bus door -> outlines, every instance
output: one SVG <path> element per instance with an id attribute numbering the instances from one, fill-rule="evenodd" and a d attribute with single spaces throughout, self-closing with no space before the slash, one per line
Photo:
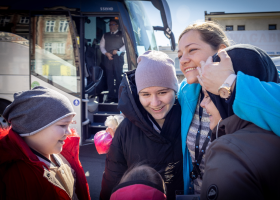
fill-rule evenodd
<path id="1" fill-rule="evenodd" d="M 93 137 L 95 133 L 106 128 L 104 125 L 105 118 L 110 115 L 119 114 L 117 108 L 117 104 L 108 104 L 104 103 L 108 97 L 108 84 L 114 84 L 114 93 L 118 94 L 118 86 L 114 75 L 113 77 L 113 81 L 108 80 L 110 73 L 116 73 L 112 70 L 108 70 L 106 65 L 108 60 L 104 53 L 105 42 L 107 44 L 103 34 L 110 33 L 110 28 L 109 24 L 111 20 L 115 20 L 113 24 L 118 27 L 116 32 L 118 31 L 122 32 L 121 36 L 123 43 L 123 47 L 122 45 L 113 59 L 117 59 L 116 61 L 122 69 L 121 73 L 136 68 L 136 61 L 135 46 L 129 35 L 127 25 L 121 20 L 120 13 L 83 13 L 82 22 L 80 25 L 81 47 L 81 52 L 85 52 L 82 56 L 81 68 L 84 68 L 84 93 L 88 99 L 87 110 L 87 116 L 90 121 L 90 125 L 88 127 L 87 134 L 85 134 L 86 142 L 93 142 Z M 74 15 L 72 20 L 76 21 Z M 134 52 L 130 55 L 128 52 Z"/>
<path id="2" fill-rule="evenodd" d="M 30 44 L 29 48 L 30 54 L 30 75 L 31 73 L 30 82 L 31 88 L 38 86 L 44 86 L 55 90 L 66 96 L 70 101 L 76 113 L 71 125 L 71 127 L 76 129 L 78 134 L 81 136 L 81 141 L 83 141 L 82 127 L 90 121 L 86 120 L 84 109 L 85 111 L 84 95 L 82 91 L 83 82 L 81 70 L 79 46 L 79 36 L 77 35 L 76 24 L 73 22 L 69 11 L 48 11 L 30 12 L 30 37 L 29 35 Z"/>
<path id="3" fill-rule="evenodd" d="M 125 72 L 132 69 L 129 66 L 128 57 L 127 53 L 130 51 L 127 48 L 133 48 L 129 47 L 126 48 L 127 38 L 126 32 L 122 23 L 120 20 L 119 15 L 91 15 L 84 15 L 83 19 L 84 33 L 83 31 L 84 46 L 83 46 L 85 54 L 84 56 L 85 80 L 85 92 L 90 95 L 88 96 L 99 95 L 100 99 L 99 103 L 103 101 L 104 96 L 99 93 L 106 94 L 107 89 L 106 73 L 105 62 L 105 58 L 106 58 L 102 49 L 102 44 L 100 45 L 102 39 L 106 42 L 103 37 L 104 34 L 110 32 L 109 24 L 110 20 L 116 20 L 118 24 L 118 31 L 122 31 L 122 37 L 124 45 L 117 55 L 124 58 L 123 71 L 121 72 Z M 94 76 L 94 66 L 100 67 L 103 71 L 103 77 L 101 81 L 93 92 L 88 90 L 90 86 L 93 79 L 98 79 L 98 75 Z M 128 56 L 133 58 L 135 67 L 136 67 L 136 55 L 132 56 Z M 129 46 L 133 45 L 128 45 Z"/>

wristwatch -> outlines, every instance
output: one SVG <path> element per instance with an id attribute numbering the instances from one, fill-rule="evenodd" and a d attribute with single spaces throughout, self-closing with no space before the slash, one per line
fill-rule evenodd
<path id="1" fill-rule="evenodd" d="M 219 87 L 218 92 L 221 98 L 228 99 L 231 95 L 231 87 L 234 82 L 236 78 L 236 74 L 231 74 L 225 81 L 222 85 L 222 86 Z"/>

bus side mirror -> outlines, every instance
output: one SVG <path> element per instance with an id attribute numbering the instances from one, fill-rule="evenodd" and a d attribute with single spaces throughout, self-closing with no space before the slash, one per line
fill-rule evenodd
<path id="1" fill-rule="evenodd" d="M 166 32 L 164 27 L 157 26 L 153 26 L 154 30 L 159 31 L 164 31 L 165 36 L 170 40 L 171 48 L 172 51 L 174 51 L 176 47 L 174 34 L 173 34 L 172 30 L 170 33 Z"/>
<path id="2" fill-rule="evenodd" d="M 159 26 L 154 27 L 154 30 L 157 30 L 164 31 L 165 36 L 169 39 L 170 39 L 171 46 L 171 50 L 174 51 L 176 47 L 175 44 L 175 40 L 174 35 L 172 32 L 172 20 L 169 6 L 166 0 L 151 0 L 151 1 L 155 8 L 156 8 L 160 11 L 161 17 L 163 23 L 163 27 L 157 27 Z"/>

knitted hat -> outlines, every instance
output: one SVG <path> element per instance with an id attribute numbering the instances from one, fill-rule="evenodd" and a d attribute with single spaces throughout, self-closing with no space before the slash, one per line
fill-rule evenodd
<path id="1" fill-rule="evenodd" d="M 137 200 L 149 199 L 158 200 L 166 200 L 166 196 L 162 187 L 147 180 L 132 180 L 134 181 L 130 181 L 122 183 L 117 186 L 113 189 L 112 194 L 110 200 L 128 200 L 132 199 Z"/>
<path id="2" fill-rule="evenodd" d="M 166 54 L 162 52 L 158 51 L 148 51 L 143 54 L 144 55 L 139 56 L 137 60 L 138 64 L 135 74 L 135 79 L 138 93 L 143 89 L 150 87 L 156 86 L 159 87 L 164 87 L 172 89 L 177 92 L 178 90 L 178 81 L 176 75 L 174 64 L 174 61 Z"/>
<path id="3" fill-rule="evenodd" d="M 14 94 L 14 100 L 4 111 L 3 116 L 6 120 L 12 124 L 12 129 L 16 132 L 23 137 L 32 135 L 50 126 L 60 120 L 70 115 L 75 115 L 73 108 L 68 98 L 56 91 L 51 89 L 40 86 L 36 86 L 31 90 L 19 92 Z"/>

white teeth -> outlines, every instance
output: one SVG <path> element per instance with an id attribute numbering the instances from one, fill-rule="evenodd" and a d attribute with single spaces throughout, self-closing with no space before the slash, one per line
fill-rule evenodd
<path id="1" fill-rule="evenodd" d="M 189 68 L 184 71 L 186 72 L 196 69 L 195 67 L 193 68 Z"/>
<path id="2" fill-rule="evenodd" d="M 162 107 L 158 109 L 152 109 L 156 111 L 163 109 L 162 108 Z"/>

